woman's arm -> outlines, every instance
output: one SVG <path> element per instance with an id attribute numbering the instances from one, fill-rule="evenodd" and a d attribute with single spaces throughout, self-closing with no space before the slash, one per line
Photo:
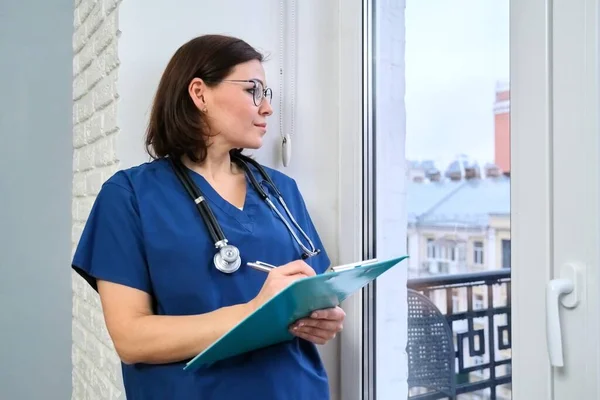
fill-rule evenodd
<path id="1" fill-rule="evenodd" d="M 251 304 L 243 304 L 222 308 L 206 314 L 185 316 L 171 316 L 153 315 L 151 307 L 151 297 L 143 291 L 107 281 L 98 281 L 98 287 L 107 328 L 119 356 L 124 363 L 131 364 L 143 362 L 153 364 L 175 362 L 195 356 L 244 318 L 251 313 Z"/>
<path id="2" fill-rule="evenodd" d="M 251 302 L 223 308 L 205 314 L 184 316 L 171 316 L 153 315 L 151 307 L 151 297 L 143 291 L 119 284 L 98 280 L 98 287 L 107 328 L 120 358 L 125 364 L 142 363 L 157 364 L 181 361 L 193 357 L 205 349 L 265 302 L 296 279 L 314 275 L 315 271 L 302 261 L 295 261 L 270 272 L 260 293 Z"/>

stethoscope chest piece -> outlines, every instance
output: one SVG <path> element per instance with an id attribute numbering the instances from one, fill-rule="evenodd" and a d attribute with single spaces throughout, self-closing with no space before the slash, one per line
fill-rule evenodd
<path id="1" fill-rule="evenodd" d="M 239 268 L 241 264 L 241 260 L 240 253 L 238 248 L 232 245 L 226 245 L 222 247 L 221 246 L 218 252 L 214 256 L 214 263 L 217 269 L 222 272 L 227 273 L 231 273 L 236 272 Z"/>

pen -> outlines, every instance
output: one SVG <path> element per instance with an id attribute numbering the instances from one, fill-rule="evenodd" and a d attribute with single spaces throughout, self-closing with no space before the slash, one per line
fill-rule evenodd
<path id="1" fill-rule="evenodd" d="M 266 263 L 259 261 L 255 261 L 257 262 L 248 262 L 247 265 L 257 270 L 269 273 L 273 268 L 276 268 L 276 266 Z"/>
<path id="2" fill-rule="evenodd" d="M 377 262 L 377 258 L 367 260 L 338 266 L 333 267 L 329 267 L 326 272 L 340 272 L 352 269 L 361 266 L 365 266 Z"/>

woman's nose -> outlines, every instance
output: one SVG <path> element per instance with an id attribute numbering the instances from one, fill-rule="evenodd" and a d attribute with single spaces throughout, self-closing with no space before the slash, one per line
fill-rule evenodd
<path id="1" fill-rule="evenodd" d="M 270 103 L 266 98 L 261 105 L 260 109 L 259 107 L 259 112 L 261 115 L 268 116 L 272 115 L 273 111 L 273 109 Z"/>

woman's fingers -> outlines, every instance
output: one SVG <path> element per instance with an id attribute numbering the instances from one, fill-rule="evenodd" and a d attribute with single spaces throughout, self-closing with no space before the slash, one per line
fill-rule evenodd
<path id="1" fill-rule="evenodd" d="M 302 260 L 297 260 L 292 262 L 276 268 L 270 272 L 275 272 L 282 275 L 297 275 L 299 274 L 303 276 L 313 276 L 317 274 L 312 267 Z"/>
<path id="2" fill-rule="evenodd" d="M 336 333 L 342 331 L 342 323 L 339 321 L 334 321 L 313 319 L 309 318 L 310 319 L 303 319 L 292 325 L 292 329 L 294 329 L 306 332 L 327 331 Z"/>
<path id="3" fill-rule="evenodd" d="M 319 345 L 323 345 L 327 343 L 331 338 L 327 339 L 317 336 L 311 335 L 306 333 L 298 332 L 299 333 L 294 333 L 295 336 Z"/>
<path id="4" fill-rule="evenodd" d="M 311 314 L 311 318 L 316 319 L 330 320 L 343 321 L 346 315 L 342 308 L 338 307 L 334 307 L 332 308 L 324 309 L 315 311 Z"/>

